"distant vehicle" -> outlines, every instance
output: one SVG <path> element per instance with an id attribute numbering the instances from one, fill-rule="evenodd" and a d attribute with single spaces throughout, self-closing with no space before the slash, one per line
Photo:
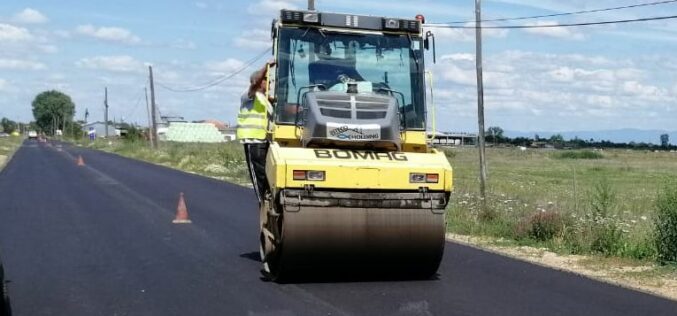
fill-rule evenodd
<path id="1" fill-rule="evenodd" d="M 6 283 L 4 276 L 4 272 L 1 260 L 0 262 L 0 316 L 11 316 L 11 309 Z"/>
<path id="2" fill-rule="evenodd" d="M 0 138 L 2 138 L 9 137 L 10 135 L 4 132 L 0 132 Z"/>
<path id="3" fill-rule="evenodd" d="M 35 131 L 29 131 L 28 134 L 28 138 L 31 139 L 37 139 L 38 137 L 38 133 Z"/>

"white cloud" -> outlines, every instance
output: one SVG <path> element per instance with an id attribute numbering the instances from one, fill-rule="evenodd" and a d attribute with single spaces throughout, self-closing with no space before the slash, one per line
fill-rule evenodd
<path id="1" fill-rule="evenodd" d="M 265 30 L 257 29 L 253 29 L 255 30 L 244 31 L 241 36 L 234 39 L 234 43 L 236 47 L 240 48 L 253 49 L 258 50 L 267 48 L 271 46 L 270 37 L 270 32 Z"/>
<path id="2" fill-rule="evenodd" d="M 297 4 L 303 2 L 298 0 L 262 0 L 254 4 L 250 4 L 247 10 L 249 14 L 256 15 L 263 15 L 268 16 L 273 15 L 277 15 L 281 9 L 294 9 L 299 8 Z"/>
<path id="3" fill-rule="evenodd" d="M 590 105 L 595 105 L 599 107 L 606 108 L 611 108 L 614 104 L 614 99 L 609 95 L 589 95 L 585 97 L 586 102 Z"/>
<path id="4" fill-rule="evenodd" d="M 435 36 L 435 40 L 438 40 L 438 45 L 448 41 L 459 42 L 474 42 L 476 37 L 474 28 L 430 28 L 424 26 L 424 31 L 432 31 Z M 482 34 L 483 38 L 505 38 L 509 34 L 509 30 L 505 29 L 483 29 Z M 463 25 L 469 27 L 473 27 L 475 23 L 467 23 Z M 484 26 L 489 26 L 492 24 L 485 23 Z"/>
<path id="5" fill-rule="evenodd" d="M 54 33 L 38 29 L 31 31 L 25 28 L 9 24 L 0 23 L 0 57 L 4 58 L 25 59 L 27 55 L 33 57 L 37 54 L 42 53 L 54 53 L 58 51 L 58 47 L 51 42 L 54 37 Z"/>
<path id="6" fill-rule="evenodd" d="M 200 1 L 194 3 L 195 6 L 200 9 L 204 9 L 208 8 L 208 5 L 206 3 L 202 2 L 198 2 Z"/>
<path id="7" fill-rule="evenodd" d="M 14 42 L 29 41 L 34 38 L 32 34 L 26 29 L 21 27 L 13 26 L 14 25 L 0 23 L 0 42 L 3 41 Z"/>
<path id="8" fill-rule="evenodd" d="M 58 30 L 54 31 L 54 33 L 55 35 L 62 38 L 67 39 L 71 37 L 71 33 L 69 31 L 65 30 Z"/>
<path id="9" fill-rule="evenodd" d="M 608 129 L 631 126 L 641 128 L 672 128 L 669 111 L 671 104 L 677 103 L 677 87 L 674 83 L 677 78 L 673 73 L 664 71 L 664 62 L 677 61 L 675 57 L 664 55 L 653 58 L 662 62 L 647 62 L 646 56 L 636 59 L 610 59 L 603 57 L 578 54 L 559 54 L 516 51 L 487 54 L 485 61 L 485 100 L 488 121 L 507 129 L 518 130 L 547 130 Z M 455 113 L 455 118 L 442 123 L 442 128 L 467 129 L 475 118 L 476 96 L 474 65 L 470 53 L 463 51 L 442 56 L 436 65 L 428 65 L 436 73 L 436 103 Z M 648 109 L 653 109 L 661 120 L 651 119 Z M 450 108 L 444 104 L 454 104 Z"/>
<path id="10" fill-rule="evenodd" d="M 50 54 L 58 52 L 59 50 L 57 46 L 49 44 L 42 44 L 37 46 L 37 48 L 41 51 L 45 53 L 49 53 Z"/>
<path id="11" fill-rule="evenodd" d="M 548 72 L 551 79 L 557 82 L 594 82 L 598 85 L 609 85 L 619 81 L 637 79 L 641 78 L 643 74 L 640 70 L 632 68 L 598 69 L 593 69 L 571 68 L 567 66 L 562 66 Z"/>
<path id="12" fill-rule="evenodd" d="M 441 73 L 442 79 L 461 85 L 465 85 L 470 86 L 476 84 L 476 74 L 474 70 L 460 67 L 460 65 L 453 63 L 440 64 L 440 65 L 436 67 Z"/>
<path id="13" fill-rule="evenodd" d="M 141 42 L 141 39 L 130 31 L 126 29 L 118 27 L 96 27 L 92 25 L 79 25 L 75 31 L 79 34 L 102 40 L 114 42 L 119 42 L 129 44 L 135 44 Z"/>
<path id="14" fill-rule="evenodd" d="M 0 91 L 4 91 L 8 87 L 8 83 L 7 80 L 0 78 Z"/>
<path id="15" fill-rule="evenodd" d="M 475 56 L 474 54 L 466 53 L 457 53 L 453 54 L 440 56 L 440 60 L 445 61 L 443 60 L 461 61 L 474 62 L 475 60 Z"/>
<path id="16" fill-rule="evenodd" d="M 574 32 L 569 28 L 563 27 L 541 27 L 537 28 L 530 28 L 524 29 L 524 32 L 532 34 L 561 39 L 577 40 L 581 40 L 586 39 L 584 35 L 580 33 Z M 539 22 L 527 23 L 524 25 L 537 26 L 558 25 L 557 21 L 537 21 Z"/>
<path id="17" fill-rule="evenodd" d="M 154 70 L 154 74 L 156 74 L 157 78 L 164 82 L 169 81 L 175 82 L 176 81 L 181 79 L 182 75 L 176 71 L 159 69 L 158 70 Z"/>
<path id="18" fill-rule="evenodd" d="M 193 42 L 189 40 L 182 39 L 178 39 L 171 43 L 170 47 L 178 49 L 193 50 L 197 48 L 197 45 Z"/>
<path id="19" fill-rule="evenodd" d="M 24 10 L 15 14 L 12 19 L 15 22 L 25 24 L 37 24 L 46 23 L 48 20 L 48 18 L 40 12 L 31 8 L 25 8 Z"/>
<path id="20" fill-rule="evenodd" d="M 666 97 L 668 93 L 666 89 L 664 89 L 651 85 L 644 84 L 636 81 L 625 81 L 622 87 L 622 91 L 626 93 L 630 96 L 646 100 L 657 101 L 667 101 Z"/>
<path id="21" fill-rule="evenodd" d="M 39 70 L 47 68 L 43 63 L 32 61 L 27 60 L 11 59 L 4 59 L 0 58 L 0 69 L 21 70 Z"/>
<path id="22" fill-rule="evenodd" d="M 145 72 L 145 64 L 127 55 L 119 55 L 117 56 L 98 56 L 87 58 L 83 58 L 76 62 L 76 66 L 82 68 L 111 71 L 116 72 Z"/>
<path id="23" fill-rule="evenodd" d="M 210 62 L 205 65 L 205 68 L 209 71 L 215 74 L 219 74 L 219 75 L 231 73 L 243 67 L 244 63 L 239 60 L 231 58 L 221 61 Z"/>

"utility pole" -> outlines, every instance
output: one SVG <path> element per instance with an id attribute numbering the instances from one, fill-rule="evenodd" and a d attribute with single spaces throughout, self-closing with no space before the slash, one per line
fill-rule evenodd
<path id="1" fill-rule="evenodd" d="M 152 129 L 151 112 L 148 97 L 148 92 L 146 87 L 144 87 L 145 98 L 147 111 L 147 115 L 149 130 L 149 141 L 151 148 L 155 148 L 154 141 L 155 138 L 152 132 Z"/>
<path id="2" fill-rule="evenodd" d="M 109 136 L 108 116 L 108 108 L 109 108 L 108 104 L 107 91 L 107 87 L 105 87 L 105 95 L 104 102 L 105 110 L 104 114 L 105 128 L 105 138 L 108 138 Z"/>
<path id="3" fill-rule="evenodd" d="M 62 140 L 66 133 L 66 125 L 67 121 L 66 114 L 66 110 L 65 107 L 62 111 L 62 131 Z"/>
<path id="4" fill-rule="evenodd" d="M 152 128 L 151 133 L 152 131 L 153 136 L 152 136 L 155 141 L 153 142 L 153 146 L 156 150 L 158 146 L 157 137 L 157 131 L 156 110 L 155 95 L 154 88 L 153 73 L 152 66 L 149 65 L 149 78 L 150 82 L 151 100 L 151 120 Z"/>
<path id="5" fill-rule="evenodd" d="M 476 22 L 475 26 L 476 34 L 476 60 L 478 103 L 478 125 L 479 131 L 478 140 L 480 169 L 480 195 L 481 195 L 483 211 L 486 211 L 486 189 L 487 173 L 485 151 L 485 138 L 484 115 L 484 104 L 483 81 L 482 58 L 482 45 L 481 12 L 481 0 L 475 0 L 475 14 Z"/>
<path id="6" fill-rule="evenodd" d="M 313 0 L 308 0 L 308 10 L 311 11 L 315 11 L 315 1 Z"/>

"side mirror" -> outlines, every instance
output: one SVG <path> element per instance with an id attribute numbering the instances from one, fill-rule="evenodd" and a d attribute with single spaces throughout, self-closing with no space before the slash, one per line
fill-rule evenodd
<path id="1" fill-rule="evenodd" d="M 271 24 L 271 39 L 275 39 L 277 34 L 276 29 L 277 19 L 274 19 Z"/>
<path id="2" fill-rule="evenodd" d="M 432 42 L 433 63 L 436 63 L 436 47 L 434 34 L 430 31 L 427 31 L 425 36 L 424 43 L 424 48 L 429 51 L 430 46 L 430 42 Z"/>

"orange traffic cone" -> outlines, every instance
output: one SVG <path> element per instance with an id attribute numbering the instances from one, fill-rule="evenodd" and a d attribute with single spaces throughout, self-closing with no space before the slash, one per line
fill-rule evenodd
<path id="1" fill-rule="evenodd" d="M 186 205 L 184 198 L 184 193 L 182 192 L 181 191 L 180 196 L 177 208 L 176 216 L 172 223 L 177 224 L 188 224 L 193 222 L 189 219 L 187 208 Z"/>
<path id="2" fill-rule="evenodd" d="M 77 166 L 85 166 L 85 164 L 82 156 L 80 155 L 79 154 L 77 161 Z"/>

